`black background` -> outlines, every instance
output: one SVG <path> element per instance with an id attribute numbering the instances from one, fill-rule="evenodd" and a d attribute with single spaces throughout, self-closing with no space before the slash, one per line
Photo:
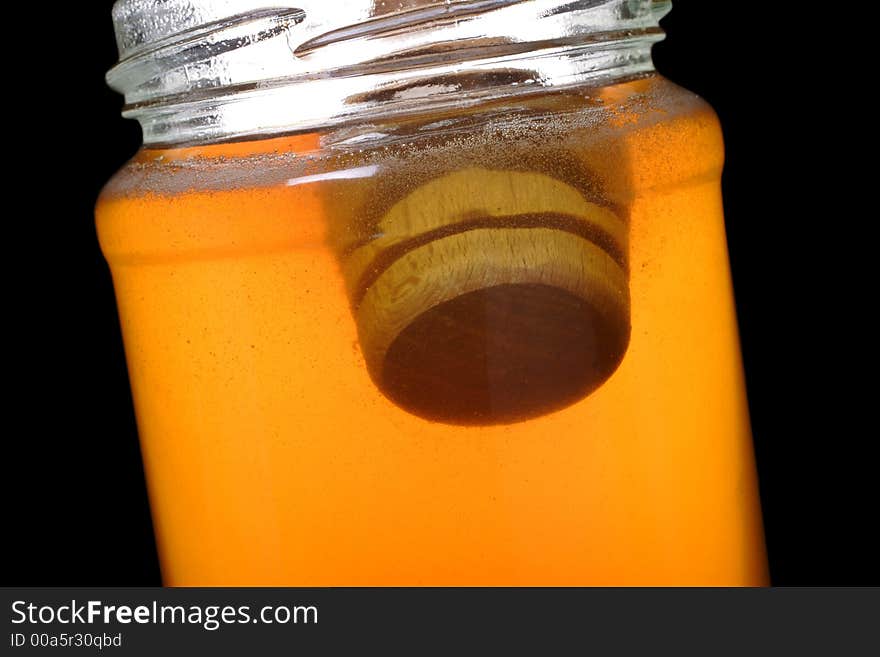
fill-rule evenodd
<path id="1" fill-rule="evenodd" d="M 867 140 L 870 117 L 860 110 L 857 90 L 839 77 L 850 58 L 823 39 L 833 29 L 834 17 L 800 12 L 795 20 L 783 3 L 731 3 L 679 0 L 664 25 L 669 38 L 654 50 L 659 72 L 706 98 L 718 110 L 726 136 L 725 206 L 773 582 L 780 585 L 878 585 L 875 468 L 871 456 L 876 429 L 859 416 L 872 407 L 873 367 L 866 347 L 871 327 L 866 309 L 876 295 L 859 291 L 865 280 L 855 253 L 862 236 L 859 226 L 875 217 L 858 206 L 874 191 L 853 179 L 844 148 Z M 6 30 L 18 30 L 4 92 L 7 153 L 4 198 L 6 289 L 6 397 L 4 535 L 12 554 L 4 562 L 3 585 L 151 585 L 160 583 L 111 280 L 95 238 L 92 209 L 100 187 L 139 146 L 139 126 L 119 117 L 122 99 L 106 87 L 102 77 L 116 58 L 109 2 L 58 3 L 45 18 L 23 4 L 9 10 Z"/>

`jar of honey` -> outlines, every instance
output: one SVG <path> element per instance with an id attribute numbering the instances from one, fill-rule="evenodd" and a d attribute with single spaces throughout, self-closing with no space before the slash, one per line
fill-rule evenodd
<path id="1" fill-rule="evenodd" d="M 118 0 L 113 11 L 121 59 L 107 80 L 126 97 L 125 115 L 141 122 L 145 147 L 105 186 L 97 205 L 97 228 L 116 291 L 164 582 L 171 585 L 759 585 L 767 582 L 766 558 L 721 207 L 722 137 L 716 117 L 706 102 L 655 73 L 649 53 L 670 2 L 641 0 L 298 1 L 295 6 L 266 8 L 255 0 Z"/>

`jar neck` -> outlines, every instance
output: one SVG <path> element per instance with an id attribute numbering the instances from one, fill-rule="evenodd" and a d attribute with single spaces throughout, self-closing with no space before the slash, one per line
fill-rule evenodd
<path id="1" fill-rule="evenodd" d="M 113 8 L 121 60 L 107 75 L 108 84 L 125 95 L 124 116 L 140 121 L 147 146 L 199 143 L 275 135 L 454 107 L 464 107 L 505 97 L 585 85 L 603 85 L 652 73 L 651 46 L 664 37 L 658 23 L 671 7 L 669 0 L 425 0 L 402 2 L 301 0 L 296 8 L 250 9 L 255 0 L 120 0 Z M 403 9 L 383 14 L 386 3 Z"/>

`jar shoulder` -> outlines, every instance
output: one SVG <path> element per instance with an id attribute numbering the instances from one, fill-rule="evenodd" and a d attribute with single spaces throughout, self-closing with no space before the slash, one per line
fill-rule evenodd
<path id="1" fill-rule="evenodd" d="M 106 183 L 97 205 L 122 197 L 175 194 L 195 190 L 221 191 L 240 187 L 269 187 L 299 179 L 318 180 L 323 176 L 354 170 L 357 174 L 414 179 L 445 171 L 470 168 L 564 170 L 580 169 L 611 196 L 629 197 L 647 188 L 671 187 L 695 178 L 719 176 L 723 161 L 723 142 L 718 117 L 705 100 L 657 74 L 643 78 L 610 86 L 575 89 L 519 97 L 470 108 L 453 108 L 425 115 L 362 125 L 351 125 L 329 131 L 218 144 L 141 150 Z"/>
<path id="2" fill-rule="evenodd" d="M 720 180 L 724 159 L 724 145 L 720 122 L 714 109 L 698 95 L 658 75 L 609 88 L 604 92 L 609 99 L 597 119 L 587 128 L 566 130 L 566 138 L 572 150 L 581 150 L 586 167 L 601 178 L 607 193 L 620 202 L 627 202 L 634 197 L 701 181 Z"/>

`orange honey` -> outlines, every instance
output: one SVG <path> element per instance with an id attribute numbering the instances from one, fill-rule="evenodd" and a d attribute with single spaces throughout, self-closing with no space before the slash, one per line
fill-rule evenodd
<path id="1" fill-rule="evenodd" d="M 768 583 L 760 511 L 719 190 L 723 148 L 716 117 L 702 101 L 653 76 L 585 94 L 547 95 L 517 106 L 529 121 L 512 120 L 509 109 L 495 107 L 496 129 L 487 131 L 468 123 L 424 140 L 416 129 L 390 147 L 331 148 L 332 135 L 314 133 L 201 147 L 143 151 L 107 186 L 96 208 L 99 234 L 116 289 L 164 580 L 168 585 L 759 585 Z M 452 421 L 415 412 L 388 395 L 364 356 L 366 339 L 346 273 L 346 239 L 372 204 L 382 216 L 412 189 L 385 200 L 383 194 L 417 168 L 424 180 L 438 179 L 428 169 L 507 171 L 520 159 L 522 172 L 553 172 L 556 157 L 594 182 L 598 197 L 584 199 L 615 211 L 624 226 L 629 337 L 614 372 L 580 396 L 521 417 Z M 510 323 L 488 320 L 478 338 L 503 336 Z M 442 369 L 446 352 L 435 350 L 431 367 Z M 540 224 L 526 229 L 543 240 Z"/>

